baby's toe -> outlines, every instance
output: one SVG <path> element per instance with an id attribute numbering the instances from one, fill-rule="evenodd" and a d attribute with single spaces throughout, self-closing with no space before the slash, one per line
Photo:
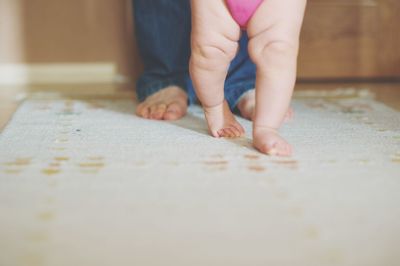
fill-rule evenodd
<path id="1" fill-rule="evenodd" d="M 223 129 L 216 130 L 210 129 L 210 132 L 213 137 L 218 138 L 224 137 L 224 133 Z"/>
<path id="2" fill-rule="evenodd" d="M 280 153 L 278 149 L 274 146 L 272 147 L 267 147 L 265 153 L 272 156 L 280 155 Z"/>
<path id="3" fill-rule="evenodd" d="M 223 137 L 227 138 L 231 138 L 235 136 L 235 132 L 230 128 L 223 128 Z"/>
<path id="4" fill-rule="evenodd" d="M 292 152 L 291 150 L 291 146 L 287 143 L 283 141 L 280 141 L 279 145 L 280 149 L 279 150 L 279 154 L 277 155 L 282 156 L 290 156 Z"/>
<path id="5" fill-rule="evenodd" d="M 228 128 L 230 131 L 232 135 L 232 137 L 240 137 L 242 135 L 239 129 L 237 128 L 233 125 L 234 126 L 232 126 Z"/>
<path id="6" fill-rule="evenodd" d="M 293 150 L 291 145 L 290 144 L 286 144 L 286 156 L 291 156 L 293 154 Z"/>
<path id="7" fill-rule="evenodd" d="M 234 124 L 233 126 L 235 130 L 237 133 L 236 137 L 240 137 L 244 135 L 245 134 L 245 130 L 241 124 L 237 123 L 238 124 Z"/>
<path id="8" fill-rule="evenodd" d="M 224 134 L 224 129 L 220 129 L 215 131 L 213 130 L 211 130 L 211 134 L 215 137 L 220 138 L 224 137 L 225 133 Z"/>
<path id="9" fill-rule="evenodd" d="M 275 146 L 276 143 L 274 142 L 270 143 L 263 143 L 265 144 L 261 145 L 260 150 L 262 153 L 270 155 L 277 155 L 278 151 Z"/>

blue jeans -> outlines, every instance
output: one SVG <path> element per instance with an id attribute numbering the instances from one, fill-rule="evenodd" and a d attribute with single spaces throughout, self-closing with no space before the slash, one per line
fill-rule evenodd
<path id="1" fill-rule="evenodd" d="M 189 74 L 190 42 L 191 25 L 190 0 L 134 0 L 134 16 L 136 36 L 139 50 L 144 66 L 144 72 L 139 78 L 137 82 L 136 90 L 139 101 L 143 101 L 150 95 L 166 87 L 174 85 L 183 89 L 188 95 L 189 103 L 193 103 L 197 101 L 191 80 Z M 255 66 L 250 59 L 247 50 L 247 46 L 248 38 L 244 31 L 240 40 L 240 48 L 236 57 L 231 63 L 225 83 L 225 97 L 229 104 L 232 110 L 235 108 L 239 98 L 247 91 L 255 87 Z"/>

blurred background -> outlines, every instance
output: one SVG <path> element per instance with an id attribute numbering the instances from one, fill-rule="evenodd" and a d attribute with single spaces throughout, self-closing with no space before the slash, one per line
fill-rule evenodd
<path id="1" fill-rule="evenodd" d="M 66 1 L 58 0 L 0 0 L 0 84 L 43 83 L 93 83 L 126 82 L 128 78 L 132 81 L 140 70 L 139 61 L 135 53 L 136 49 L 133 39 L 133 33 L 131 1 L 127 0 L 70 0 Z"/>
<path id="2" fill-rule="evenodd" d="M 62 83 L 124 83 L 134 81 L 141 69 L 136 47 L 132 22 L 132 5 L 130 0 L 0 0 L 0 85 Z M 309 0 L 303 31 L 299 64 L 299 79 L 307 81 L 398 81 L 400 77 L 400 0 Z"/>

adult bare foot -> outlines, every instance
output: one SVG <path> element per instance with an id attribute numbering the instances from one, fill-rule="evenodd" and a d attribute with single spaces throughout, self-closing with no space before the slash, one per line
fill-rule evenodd
<path id="1" fill-rule="evenodd" d="M 255 114 L 255 106 L 256 102 L 255 93 L 255 89 L 252 89 L 245 93 L 241 98 L 237 106 L 239 110 L 242 117 L 249 120 L 253 120 L 253 118 Z M 294 114 L 293 110 L 290 106 L 285 116 L 284 122 L 288 122 L 289 121 L 293 118 Z"/>
<path id="2" fill-rule="evenodd" d="M 187 103 L 187 94 L 183 90 L 178 87 L 174 86 L 170 86 L 161 90 L 146 98 L 146 100 L 138 105 L 136 111 L 137 115 L 147 119 L 160 120 L 175 120 L 179 119 L 185 115 L 187 111 L 188 104 Z"/>
<path id="3" fill-rule="evenodd" d="M 224 102 L 216 106 L 211 107 L 207 107 L 203 106 L 204 111 L 207 122 L 211 135 L 215 137 L 225 137 L 230 138 L 244 136 L 244 129 L 237 121 L 231 111 L 226 100 Z"/>

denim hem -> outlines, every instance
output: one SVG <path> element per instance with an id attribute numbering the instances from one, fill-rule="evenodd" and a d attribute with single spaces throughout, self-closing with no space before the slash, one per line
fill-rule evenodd
<path id="1" fill-rule="evenodd" d="M 255 88 L 255 84 L 254 80 L 249 82 L 245 82 L 237 84 L 233 87 L 229 87 L 225 92 L 225 98 L 227 101 L 232 111 L 233 110 L 236 114 L 237 112 L 237 105 L 241 97 L 248 91 Z"/>
<path id="2" fill-rule="evenodd" d="M 176 86 L 180 88 L 187 94 L 187 90 L 185 85 L 184 82 L 181 82 L 174 79 L 166 79 L 164 80 L 150 83 L 145 85 L 146 86 L 141 86 L 137 85 L 136 92 L 137 97 L 139 101 L 139 102 L 143 102 L 147 97 L 161 90 L 170 86 Z"/>

